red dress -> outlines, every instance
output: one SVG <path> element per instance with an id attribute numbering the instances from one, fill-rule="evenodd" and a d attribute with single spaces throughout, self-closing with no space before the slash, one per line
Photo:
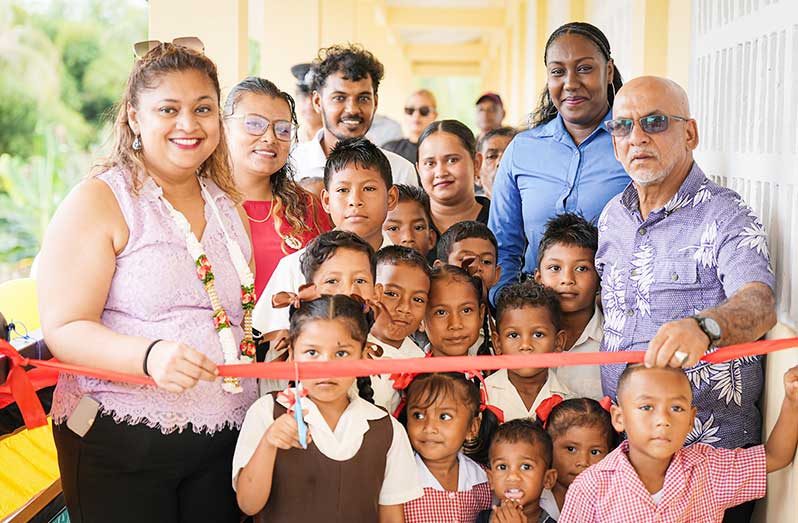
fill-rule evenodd
<path id="1" fill-rule="evenodd" d="M 255 261 L 255 287 L 258 298 L 269 280 L 278 263 L 283 257 L 300 249 L 317 236 L 332 229 L 332 225 L 329 217 L 324 211 L 319 200 L 308 194 L 307 198 L 312 198 L 312 205 L 309 206 L 303 221 L 311 230 L 298 235 L 291 233 L 291 228 L 281 210 L 280 223 L 280 235 L 275 228 L 274 214 L 266 222 L 258 222 L 268 216 L 272 205 L 271 201 L 246 200 L 243 205 L 249 218 Z M 286 239 L 293 236 L 302 244 L 297 248 L 293 248 L 286 243 Z"/>

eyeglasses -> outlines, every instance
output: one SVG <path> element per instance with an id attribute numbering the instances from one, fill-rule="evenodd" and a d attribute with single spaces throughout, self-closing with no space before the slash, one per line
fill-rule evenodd
<path id="1" fill-rule="evenodd" d="M 429 115 L 432 111 L 432 108 L 428 106 L 422 106 L 420 107 L 404 107 L 404 111 L 406 115 L 411 116 L 417 111 L 419 112 L 420 116 L 425 117 Z"/>
<path id="2" fill-rule="evenodd" d="M 683 117 L 672 115 L 655 114 L 643 117 L 637 120 L 645 133 L 650 134 L 662 133 L 668 129 L 670 119 L 687 122 L 691 119 Z M 612 136 L 619 137 L 623 137 L 629 135 L 632 131 L 635 120 L 627 118 L 622 118 L 605 121 L 605 125 L 608 131 Z"/>
<path id="3" fill-rule="evenodd" d="M 273 122 L 262 116 L 250 113 L 245 115 L 233 115 L 225 116 L 226 119 L 243 119 L 243 125 L 246 132 L 251 135 L 256 136 L 263 136 L 267 131 L 270 125 L 272 126 L 275 136 L 278 140 L 289 142 L 293 139 L 296 130 L 296 126 L 292 122 L 285 120 L 277 120 Z"/>
<path id="4" fill-rule="evenodd" d="M 203 42 L 197 37 L 183 37 L 175 38 L 171 43 L 172 45 L 185 47 L 203 54 L 205 50 Z M 148 40 L 144 41 L 141 41 L 134 44 L 134 52 L 136 57 L 140 59 L 144 57 L 147 53 L 156 48 L 170 42 L 163 42 L 159 40 Z"/>

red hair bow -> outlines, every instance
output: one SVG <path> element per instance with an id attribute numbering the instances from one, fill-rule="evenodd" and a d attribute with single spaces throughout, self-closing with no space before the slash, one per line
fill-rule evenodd
<path id="1" fill-rule="evenodd" d="M 307 302 L 312 301 L 321 297 L 321 295 L 316 287 L 313 283 L 301 285 L 296 293 L 294 293 L 285 291 L 276 293 L 272 297 L 272 308 L 282 308 L 292 306 L 296 309 L 299 308 L 302 302 Z"/>
<path id="2" fill-rule="evenodd" d="M 602 408 L 608 412 L 612 411 L 611 410 L 612 403 L 613 403 L 611 398 L 610 397 L 605 395 L 599 402 Z"/>
<path id="3" fill-rule="evenodd" d="M 555 394 L 540 403 L 535 412 L 537 419 L 541 421 L 544 428 L 546 428 L 549 416 L 554 407 L 564 401 L 563 397 L 557 394 Z"/>
<path id="4" fill-rule="evenodd" d="M 391 374 L 389 379 L 393 381 L 393 389 L 399 391 L 406 390 L 418 374 L 419 373 L 400 373 L 398 374 Z"/>
<path id="5" fill-rule="evenodd" d="M 498 407 L 489 403 L 488 398 L 487 388 L 481 371 L 474 371 L 470 370 L 464 372 L 466 378 L 470 380 L 475 378 L 479 380 L 480 384 L 480 403 L 479 408 L 480 412 L 484 412 L 486 410 L 492 412 L 500 424 L 504 422 L 504 415 L 502 410 Z"/>

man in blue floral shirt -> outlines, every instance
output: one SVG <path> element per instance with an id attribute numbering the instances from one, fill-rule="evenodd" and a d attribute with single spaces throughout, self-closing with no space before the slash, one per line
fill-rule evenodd
<path id="1" fill-rule="evenodd" d="M 697 417 L 686 443 L 701 442 L 727 448 L 747 446 L 761 442 L 761 416 L 757 406 L 764 380 L 760 358 L 754 357 L 713 365 L 698 362 L 700 357 L 716 347 L 757 340 L 775 324 L 774 274 L 771 268 L 763 223 L 737 193 L 710 181 L 692 159 L 699 140 L 696 121 L 690 117 L 686 92 L 671 80 L 645 76 L 629 82 L 618 92 L 608 129 L 612 135 L 616 156 L 634 181 L 607 204 L 599 219 L 599 246 L 595 260 L 601 279 L 605 325 L 601 351 L 646 350 L 646 365 L 684 367 L 693 386 Z M 602 366 L 602 382 L 605 392 L 613 397 L 623 365 Z"/>

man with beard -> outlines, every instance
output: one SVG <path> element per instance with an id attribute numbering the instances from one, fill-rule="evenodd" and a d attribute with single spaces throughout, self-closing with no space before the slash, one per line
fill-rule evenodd
<path id="1" fill-rule="evenodd" d="M 699 361 L 702 356 L 716 347 L 754 341 L 766 333 L 776 322 L 773 273 L 770 265 L 764 225 L 737 193 L 708 179 L 692 158 L 699 141 L 697 122 L 690 115 L 687 95 L 679 85 L 665 78 L 641 77 L 628 82 L 616 94 L 611 119 L 604 122 L 611 136 L 616 157 L 633 180 L 624 191 L 609 201 L 598 220 L 599 240 L 595 266 L 600 276 L 605 323 L 601 351 L 645 350 L 646 367 L 683 367 L 693 387 L 693 403 L 697 410 L 693 431 L 687 436 L 685 444 L 700 442 L 723 448 L 749 447 L 760 443 L 761 416 L 757 406 L 763 387 L 762 357 L 749 357 L 718 364 Z M 614 397 L 623 365 L 601 365 L 604 393 Z M 727 511 L 724 522 L 748 521 L 753 507 L 753 501 Z"/>
<path id="2" fill-rule="evenodd" d="M 323 126 L 310 141 L 298 145 L 292 154 L 297 170 L 296 180 L 312 177 L 322 177 L 327 156 L 339 140 L 364 136 L 371 126 L 378 104 L 378 87 L 384 73 L 384 67 L 371 53 L 356 45 L 336 46 L 321 50 L 312 67 L 312 100 L 315 111 L 321 115 Z M 418 179 L 414 166 L 404 158 L 392 152 L 383 150 L 390 163 L 394 183 L 418 186 Z"/>

